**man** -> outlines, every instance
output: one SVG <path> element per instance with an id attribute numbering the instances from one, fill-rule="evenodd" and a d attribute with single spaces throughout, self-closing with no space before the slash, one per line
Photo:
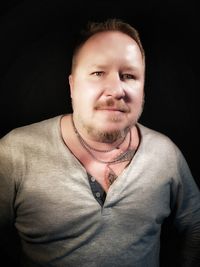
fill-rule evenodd
<path id="1" fill-rule="evenodd" d="M 21 265 L 26 267 L 41 266 L 56 266 L 75 267 L 79 266 L 118 267 L 154 267 L 159 266 L 160 242 L 161 227 L 166 221 L 177 230 L 182 244 L 178 258 L 182 266 L 195 266 L 199 265 L 200 239 L 200 195 L 183 155 L 168 137 L 149 129 L 138 123 L 144 103 L 145 55 L 137 31 L 129 25 L 119 20 L 112 19 L 104 22 L 91 24 L 80 43 L 75 50 L 72 61 L 72 69 L 69 79 L 73 109 L 73 114 L 64 115 L 16 129 L 0 140 L 0 224 L 2 236 L 13 227 L 17 230 L 21 243 Z"/>

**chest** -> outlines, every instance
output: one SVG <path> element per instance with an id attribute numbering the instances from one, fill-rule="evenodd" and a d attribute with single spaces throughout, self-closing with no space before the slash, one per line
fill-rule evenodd
<path id="1" fill-rule="evenodd" d="M 123 172 L 127 166 L 128 164 L 128 162 L 123 162 L 112 164 L 108 164 L 98 162 L 94 160 L 89 160 L 91 161 L 83 161 L 83 164 L 89 176 L 94 177 L 91 179 L 95 179 L 101 186 L 104 190 L 106 192 L 108 192 L 109 188 L 118 178 Z"/>
<path id="2" fill-rule="evenodd" d="M 170 213 L 170 185 L 169 181 L 159 178 L 157 173 L 151 174 L 147 172 L 135 174 L 129 166 L 116 180 L 110 187 L 107 194 L 104 206 L 102 208 L 94 197 L 91 190 L 86 172 L 76 166 L 63 166 L 56 164 L 57 167 L 53 166 L 42 172 L 39 165 L 35 170 L 31 169 L 25 173 L 26 179 L 23 183 L 18 191 L 15 203 L 16 217 L 16 226 L 19 232 L 23 233 L 24 237 L 40 242 L 48 239 L 51 235 L 58 234 L 65 235 L 66 238 L 77 234 L 77 231 L 83 231 L 90 228 L 88 224 L 101 224 L 103 215 L 109 216 L 111 222 L 114 215 L 132 224 L 135 219 L 139 216 L 143 221 L 160 222 Z"/>

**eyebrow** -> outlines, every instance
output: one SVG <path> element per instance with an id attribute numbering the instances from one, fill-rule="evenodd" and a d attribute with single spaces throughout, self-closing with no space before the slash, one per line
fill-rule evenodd
<path id="1" fill-rule="evenodd" d="M 136 66 L 125 66 L 123 67 L 122 65 L 121 69 L 127 71 L 134 71 L 134 72 L 139 70 L 140 69 Z M 105 64 L 92 64 L 88 66 L 90 67 L 100 69 L 104 69 L 109 67 Z"/>
<path id="2" fill-rule="evenodd" d="M 102 69 L 100 68 L 104 69 L 102 68 L 107 68 L 106 64 L 90 64 L 92 65 L 89 65 L 89 67 L 96 68 Z"/>
<path id="3" fill-rule="evenodd" d="M 121 68 L 124 69 L 126 71 L 134 71 L 134 72 L 139 70 L 139 68 L 135 66 L 127 66 L 129 67 L 125 67 Z"/>

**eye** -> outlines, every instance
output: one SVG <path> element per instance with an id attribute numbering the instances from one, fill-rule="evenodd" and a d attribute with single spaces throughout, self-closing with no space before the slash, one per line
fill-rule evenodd
<path id="1" fill-rule="evenodd" d="M 102 71 L 94 71 L 96 72 L 92 72 L 92 75 L 99 76 L 101 76 L 105 73 Z"/>
<path id="2" fill-rule="evenodd" d="M 120 74 L 120 78 L 123 80 L 126 80 L 135 79 L 135 76 L 132 74 L 128 74 L 124 73 L 126 74 Z"/>

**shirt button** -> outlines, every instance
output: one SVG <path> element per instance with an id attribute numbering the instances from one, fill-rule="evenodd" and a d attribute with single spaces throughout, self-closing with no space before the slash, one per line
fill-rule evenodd
<path id="1" fill-rule="evenodd" d="M 95 178 L 93 177 L 91 177 L 91 181 L 94 182 L 95 182 Z"/>
<path id="2" fill-rule="evenodd" d="M 98 192 L 96 192 L 96 197 L 99 198 L 100 197 L 100 193 Z"/>

